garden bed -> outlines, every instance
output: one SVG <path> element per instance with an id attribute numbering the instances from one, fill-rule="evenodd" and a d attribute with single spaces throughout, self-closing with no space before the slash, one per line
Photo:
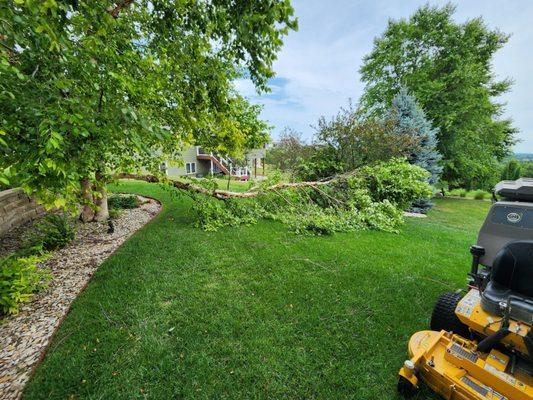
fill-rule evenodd
<path id="1" fill-rule="evenodd" d="M 142 205 L 138 208 L 123 211 L 114 221 L 114 233 L 107 234 L 108 224 L 93 223 L 87 224 L 78 223 L 77 236 L 74 242 L 62 249 L 54 252 L 50 259 L 45 262 L 45 266 L 51 271 L 52 277 L 47 289 L 35 295 L 31 302 L 22 305 L 19 314 L 6 317 L 0 326 L 0 399 L 17 399 L 36 365 L 43 356 L 57 327 L 68 312 L 72 302 L 84 288 L 99 265 L 136 231 L 153 218 L 161 209 L 160 203 L 148 198 L 140 197 Z M 3 237 L 0 253 L 16 250 L 25 231 L 31 228 L 31 224 L 26 224 Z"/>

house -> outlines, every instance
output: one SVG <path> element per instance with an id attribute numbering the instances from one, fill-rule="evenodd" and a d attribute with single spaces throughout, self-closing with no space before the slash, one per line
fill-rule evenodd
<path id="1" fill-rule="evenodd" d="M 230 175 L 236 179 L 247 180 L 252 176 L 257 177 L 258 168 L 263 168 L 262 172 L 264 173 L 264 167 L 263 160 L 267 149 L 254 149 L 245 154 L 245 158 L 243 162 L 237 162 L 229 157 L 212 152 L 205 151 L 199 146 L 191 146 L 182 152 L 182 157 L 183 165 L 177 166 L 170 162 L 165 162 L 162 167 L 168 176 L 184 176 L 203 177 L 210 174 L 215 175 Z"/>

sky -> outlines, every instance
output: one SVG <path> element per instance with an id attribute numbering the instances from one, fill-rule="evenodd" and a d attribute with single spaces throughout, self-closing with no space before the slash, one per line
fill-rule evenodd
<path id="1" fill-rule="evenodd" d="M 373 39 L 384 32 L 389 18 L 395 19 L 406 18 L 427 1 L 401 0 L 291 0 L 299 21 L 299 31 L 289 33 L 274 65 L 276 76 L 270 82 L 271 93 L 258 96 L 251 81 L 241 80 L 236 82 L 237 89 L 252 102 L 265 105 L 261 116 L 274 126 L 273 139 L 277 138 L 285 125 L 301 132 L 304 138 L 311 141 L 314 131 L 313 127 L 320 116 L 331 117 L 352 98 L 356 103 L 364 90 L 358 73 L 363 57 L 373 49 Z M 533 110 L 531 106 L 533 89 L 533 4 L 531 0 L 464 0 L 456 2 L 455 21 L 462 22 L 481 15 L 490 28 L 495 28 L 512 35 L 508 43 L 494 55 L 493 70 L 497 77 L 514 79 L 514 84 L 511 91 L 498 99 L 507 103 L 505 116 L 513 119 L 515 125 L 520 131 L 518 137 L 522 141 L 515 146 L 515 151 L 533 153 Z M 429 1 L 433 5 L 444 5 L 447 1 Z"/>

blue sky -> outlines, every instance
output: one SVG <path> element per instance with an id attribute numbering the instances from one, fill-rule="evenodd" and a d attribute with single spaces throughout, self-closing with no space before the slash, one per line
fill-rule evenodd
<path id="1" fill-rule="evenodd" d="M 349 98 L 358 100 L 363 90 L 358 71 L 364 55 L 371 51 L 374 38 L 383 32 L 389 18 L 397 19 L 407 17 L 426 1 L 378 0 L 367 1 L 355 0 L 293 0 L 300 27 L 298 32 L 291 32 L 285 40 L 284 46 L 274 66 L 277 76 L 271 82 L 272 93 L 258 96 L 251 82 L 242 79 L 236 82 L 238 90 L 253 102 L 264 104 L 263 118 L 267 120 L 275 127 L 273 133 L 274 139 L 286 125 L 303 133 L 309 141 L 314 133 L 312 127 L 321 115 L 330 116 L 336 113 L 341 106 L 346 105 Z M 512 35 L 507 45 L 496 54 L 494 61 L 494 71 L 498 77 L 508 77 L 514 80 L 512 91 L 499 99 L 507 102 L 506 115 L 512 118 L 520 130 L 519 137 L 522 141 L 515 147 L 516 151 L 533 153 L 533 110 L 531 106 L 533 94 L 533 53 L 531 49 L 533 42 L 533 1 L 527 0 L 463 0 L 458 3 L 455 19 L 461 22 L 481 15 L 488 25 Z M 447 1 L 430 1 L 430 4 L 445 4 Z"/>

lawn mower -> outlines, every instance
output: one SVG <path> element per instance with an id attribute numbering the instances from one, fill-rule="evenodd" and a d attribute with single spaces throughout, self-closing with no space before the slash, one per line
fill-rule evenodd
<path id="1" fill-rule="evenodd" d="M 533 400 L 533 262 L 533 179 L 522 178 L 516 181 L 502 181 L 494 189 L 494 202 L 479 233 L 477 243 L 470 248 L 473 259 L 466 293 L 445 293 L 438 300 L 431 317 L 430 330 L 417 332 L 411 338 L 408 345 L 409 358 L 399 372 L 398 392 L 406 397 L 414 396 L 422 380 L 430 389 L 449 400 Z"/>

